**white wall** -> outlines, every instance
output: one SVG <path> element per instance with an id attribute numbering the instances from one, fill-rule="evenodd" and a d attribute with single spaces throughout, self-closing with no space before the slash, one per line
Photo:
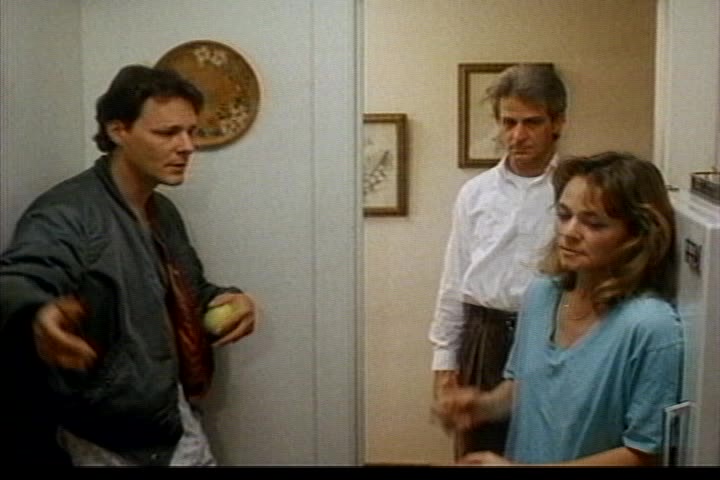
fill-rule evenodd
<path id="1" fill-rule="evenodd" d="M 69 174 L 80 171 L 84 167 L 83 148 L 84 139 L 78 134 L 82 129 L 81 63 L 80 4 L 79 0 L 67 0 L 60 2 L 41 0 L 1 0 L 0 8 L 0 251 L 6 247 L 18 217 L 36 195 Z"/>
<path id="2" fill-rule="evenodd" d="M 222 284 L 234 283 L 257 297 L 262 314 L 256 334 L 218 353 L 218 371 L 206 418 L 211 440 L 222 465 L 351 464 L 358 462 L 356 368 L 357 291 L 359 214 L 355 153 L 358 125 L 355 12 L 355 0 L 131 0 L 123 2 L 87 0 L 2 0 L 2 171 L 3 227 L 13 224 L 22 206 L 47 186 L 90 165 L 98 154 L 91 139 L 95 131 L 94 103 L 118 69 L 128 63 L 152 64 L 171 47 L 195 39 L 210 39 L 226 43 L 241 52 L 259 74 L 262 91 L 261 108 L 256 122 L 243 138 L 229 146 L 196 154 L 188 184 L 171 191 L 185 217 L 210 279 Z"/>

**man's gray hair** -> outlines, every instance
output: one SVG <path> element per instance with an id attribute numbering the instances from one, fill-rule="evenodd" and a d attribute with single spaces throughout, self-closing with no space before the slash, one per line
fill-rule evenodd
<path id="1" fill-rule="evenodd" d="M 499 119 L 499 103 L 502 98 L 514 96 L 545 106 L 549 115 L 553 120 L 564 114 L 567 107 L 567 94 L 564 84 L 551 64 L 539 64 L 521 63 L 509 67 L 503 71 L 494 83 L 486 90 L 486 98 L 491 101 L 495 118 Z"/>

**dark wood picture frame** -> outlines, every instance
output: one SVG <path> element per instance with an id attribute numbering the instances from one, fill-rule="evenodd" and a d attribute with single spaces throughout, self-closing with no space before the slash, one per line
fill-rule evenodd
<path id="1" fill-rule="evenodd" d="M 363 149 L 362 153 L 363 171 L 363 210 L 365 216 L 406 216 L 408 212 L 408 144 L 407 115 L 403 113 L 365 113 L 363 117 Z"/>
<path id="2" fill-rule="evenodd" d="M 486 97 L 486 90 L 495 80 L 498 75 L 507 68 L 517 64 L 517 63 L 462 63 L 458 65 L 458 164 L 459 168 L 487 168 L 496 165 L 500 160 L 503 150 L 497 138 L 497 129 L 491 105 L 484 101 Z M 537 63 L 552 67 L 553 63 Z"/>

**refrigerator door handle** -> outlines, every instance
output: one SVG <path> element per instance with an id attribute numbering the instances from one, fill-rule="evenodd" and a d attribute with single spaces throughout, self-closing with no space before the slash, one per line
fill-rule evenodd
<path id="1" fill-rule="evenodd" d="M 682 466 L 687 465 L 688 453 L 688 447 L 687 440 L 691 407 L 693 403 L 685 401 L 666 408 L 664 412 L 663 448 L 662 463 L 663 466 Z"/>

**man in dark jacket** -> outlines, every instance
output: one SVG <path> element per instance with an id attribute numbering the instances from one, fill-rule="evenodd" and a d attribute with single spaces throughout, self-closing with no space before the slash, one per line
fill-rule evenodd
<path id="1" fill-rule="evenodd" d="M 136 65 L 122 68 L 95 106 L 99 132 L 93 137 L 103 154 L 91 168 L 55 186 L 34 201 L 19 220 L 10 246 L 0 257 L 0 344 L 4 369 L 14 370 L 0 405 L 4 435 L 14 446 L 2 453 L 9 461 L 60 462 L 65 453 L 73 465 L 211 465 L 215 463 L 192 402 L 207 393 L 213 373 L 212 347 L 233 343 L 253 331 L 256 311 L 251 297 L 234 287 L 219 287 L 208 282 L 176 208 L 168 198 L 154 190 L 158 185 L 181 185 L 194 150 L 193 138 L 204 98 L 197 88 L 174 72 Z M 204 328 L 201 317 L 207 309 L 227 304 L 230 312 L 223 328 L 210 334 Z M 37 445 L 55 446 L 55 440 L 63 448 L 38 455 Z"/>

